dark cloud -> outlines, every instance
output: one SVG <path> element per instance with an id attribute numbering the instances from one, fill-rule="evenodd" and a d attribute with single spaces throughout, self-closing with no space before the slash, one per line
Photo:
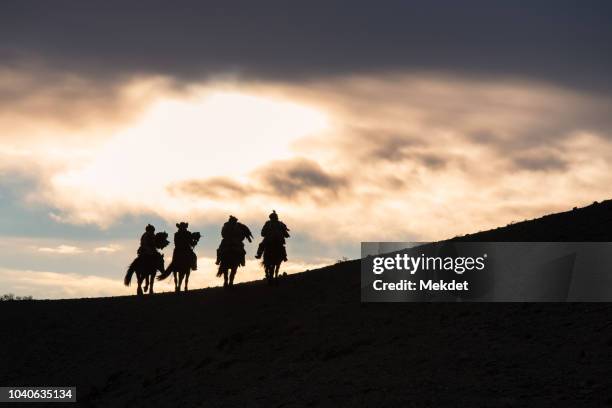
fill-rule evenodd
<path id="1" fill-rule="evenodd" d="M 364 150 L 363 155 L 364 160 L 380 160 L 394 163 L 405 162 L 410 162 L 433 170 L 437 170 L 445 167 L 447 163 L 453 159 L 452 156 L 443 157 L 442 155 L 422 150 L 428 146 L 426 138 L 419 138 L 411 135 L 393 134 L 377 134 L 374 130 L 373 134 L 369 134 L 365 131 L 358 135 L 363 138 L 362 144 L 370 146 Z"/>
<path id="2" fill-rule="evenodd" d="M 591 94 L 523 81 L 503 83 L 467 80 L 445 77 L 398 75 L 381 79 L 368 77 L 334 81 L 323 85 L 320 99 L 339 112 L 338 116 L 347 124 L 332 140 L 325 134 L 317 142 L 328 151 L 333 150 L 341 162 L 346 159 L 348 151 L 352 160 L 359 161 L 359 168 L 372 168 L 403 172 L 404 177 L 413 170 L 446 171 L 461 169 L 467 178 L 472 177 L 469 169 L 490 167 L 493 161 L 503 162 L 504 171 L 514 171 L 523 167 L 532 171 L 565 171 L 563 159 L 570 162 L 580 154 L 577 150 L 585 143 L 608 143 L 612 138 L 612 99 Z M 533 158 L 534 152 L 546 159 Z M 320 88 L 310 86 L 312 94 Z M 549 156 L 561 158 L 554 162 Z"/>
<path id="3" fill-rule="evenodd" d="M 444 167 L 449 160 L 448 156 L 446 158 L 441 155 L 428 153 L 430 154 L 421 154 L 416 156 L 420 163 L 426 167 L 432 169 L 439 169 Z"/>
<path id="4" fill-rule="evenodd" d="M 569 163 L 558 156 L 545 155 L 541 156 L 521 157 L 513 159 L 513 164 L 518 170 L 537 171 L 563 171 L 567 169 Z"/>
<path id="5" fill-rule="evenodd" d="M 109 129 L 138 115 L 151 100 L 155 90 L 162 90 L 168 93 L 179 91 L 181 87 L 175 86 L 174 82 L 160 79 L 143 82 L 136 87 L 131 81 L 109 81 L 102 83 L 94 78 L 49 69 L 37 63 L 25 64 L 10 68 L 3 69 L 0 56 L 0 126 L 4 131 L 0 136 L 0 140 L 11 136 L 9 131 L 25 127 L 28 138 L 36 135 L 32 128 L 44 129 L 41 134 L 48 133 L 49 128 L 59 128 L 71 130 L 79 130 L 81 134 L 74 136 L 81 139 L 83 128 L 90 126 Z"/>
<path id="6" fill-rule="evenodd" d="M 333 175 L 325 171 L 320 165 L 313 161 L 301 158 L 281 161 L 274 161 L 252 172 L 249 184 L 242 184 L 230 178 L 219 177 L 200 180 L 192 180 L 171 185 L 168 189 L 171 194 L 182 195 L 190 195 L 208 199 L 228 199 L 241 197 L 245 199 L 249 196 L 259 194 L 268 196 L 272 199 L 276 197 L 291 200 L 312 199 L 317 201 L 330 197 L 337 196 L 338 192 L 346 187 L 348 183 L 344 177 Z"/>
<path id="7" fill-rule="evenodd" d="M 261 182 L 265 189 L 269 189 L 275 194 L 282 197 L 291 199 L 306 196 L 316 199 L 337 195 L 340 190 L 347 186 L 347 181 L 344 177 L 335 176 L 325 171 L 320 165 L 313 161 L 304 159 L 292 159 L 294 160 L 278 161 L 272 162 L 257 172 L 257 177 Z"/>
<path id="8" fill-rule="evenodd" d="M 52 2 L 6 0 L 0 6 L 0 52 L 2 64 L 9 65 L 23 58 L 39 58 L 63 70 L 95 74 L 96 78 L 124 76 L 143 72 L 168 74 L 185 79 L 232 72 L 264 78 L 314 77 L 385 70 L 439 70 L 479 76 L 499 74 L 530 77 L 598 90 L 611 90 L 609 74 L 612 70 L 612 54 L 608 50 L 612 39 L 612 2 L 600 0 L 581 2 L 571 0 L 495 2 L 488 0 L 470 0 L 459 2 L 433 0 L 372 2 L 363 0 L 333 0 L 301 2 L 273 1 L 150 1 L 146 2 L 57 0 Z"/>
<path id="9" fill-rule="evenodd" d="M 382 161 L 388 161 L 394 163 L 411 163 L 432 170 L 439 170 L 443 168 L 451 161 L 455 159 L 453 156 L 448 154 L 444 155 L 407 149 L 399 149 L 393 150 L 392 146 L 381 146 L 379 151 L 388 149 L 391 154 L 383 156 L 375 156 Z"/>
<path id="10" fill-rule="evenodd" d="M 406 158 L 409 154 L 410 148 L 418 145 L 422 145 L 423 141 L 408 135 L 376 133 L 369 134 L 366 132 L 362 132 L 362 136 L 365 142 L 371 146 L 366 153 L 368 157 L 389 161 L 400 161 Z"/>
<path id="11" fill-rule="evenodd" d="M 194 180 L 178 183 L 170 186 L 169 191 L 173 194 L 199 196 L 197 197 L 212 199 L 225 199 L 239 197 L 253 191 L 249 188 L 229 178 L 218 177 L 202 180 Z"/>

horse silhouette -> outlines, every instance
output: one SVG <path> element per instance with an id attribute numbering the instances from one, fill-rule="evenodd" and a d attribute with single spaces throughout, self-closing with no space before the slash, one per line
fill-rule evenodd
<path id="1" fill-rule="evenodd" d="M 238 268 L 245 265 L 245 251 L 243 242 L 246 238 L 250 243 L 252 240 L 252 234 L 248 227 L 242 223 L 238 223 L 235 217 L 230 217 L 230 221 L 227 222 L 222 230 L 223 241 L 218 251 L 219 265 L 217 277 L 224 276 L 224 288 L 232 288 L 234 280 Z M 223 234 L 226 227 L 230 230 L 227 234 Z M 231 222 L 233 218 L 234 223 Z"/>
<path id="2" fill-rule="evenodd" d="M 264 251 L 262 265 L 264 266 L 265 276 L 269 285 L 277 282 L 280 266 L 284 260 L 284 256 L 285 256 L 282 243 L 278 242 L 274 242 L 267 245 Z"/>
<path id="3" fill-rule="evenodd" d="M 172 272 L 174 280 L 175 291 L 179 293 L 184 279 L 184 291 L 188 292 L 188 282 L 193 263 L 192 254 L 187 251 L 181 251 L 176 248 L 171 262 L 167 269 L 160 274 L 156 279 L 160 281 L 168 277 Z M 200 232 L 191 233 L 191 240 L 190 244 L 192 248 L 196 246 L 201 236 Z"/>
<path id="4" fill-rule="evenodd" d="M 154 280 L 157 270 L 161 273 L 165 273 L 164 260 L 164 255 L 158 252 L 156 254 L 150 255 L 139 255 L 130 265 L 124 278 L 124 283 L 126 286 L 130 286 L 133 274 L 136 273 L 137 281 L 138 282 L 137 295 L 141 295 L 147 292 L 151 294 L 153 293 Z M 155 235 L 155 247 L 158 249 L 163 249 L 169 244 L 167 232 L 160 232 Z M 145 286 L 143 292 L 142 284 L 144 280 Z"/>
<path id="5" fill-rule="evenodd" d="M 232 287 L 237 270 L 241 265 L 244 254 L 244 249 L 238 245 L 227 248 L 221 256 L 219 268 L 216 276 L 219 277 L 224 276 L 224 288 Z"/>

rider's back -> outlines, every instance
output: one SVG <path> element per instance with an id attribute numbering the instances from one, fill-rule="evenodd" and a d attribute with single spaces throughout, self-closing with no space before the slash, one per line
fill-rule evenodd
<path id="1" fill-rule="evenodd" d="M 140 247 L 138 251 L 139 254 L 143 254 L 150 255 L 156 253 L 155 233 L 146 232 L 141 236 L 140 243 Z"/>
<path id="2" fill-rule="evenodd" d="M 174 235 L 174 239 L 175 247 L 181 249 L 190 249 L 191 247 L 191 234 L 189 231 L 185 230 L 178 230 Z"/>
<path id="3" fill-rule="evenodd" d="M 221 234 L 223 238 L 232 241 L 238 242 L 242 242 L 246 238 L 252 236 L 250 231 L 247 226 L 241 223 L 237 222 L 226 222 L 222 228 Z"/>
<path id="4" fill-rule="evenodd" d="M 236 227 L 237 223 L 228 221 L 228 222 L 224 223 L 223 228 L 222 226 L 221 234 L 223 239 L 231 239 L 235 237 L 236 233 Z"/>
<path id="5" fill-rule="evenodd" d="M 284 239 L 289 237 L 288 230 L 287 226 L 283 222 L 274 220 L 268 220 L 264 225 L 260 234 L 264 237 L 273 240 L 279 240 L 284 241 Z"/>

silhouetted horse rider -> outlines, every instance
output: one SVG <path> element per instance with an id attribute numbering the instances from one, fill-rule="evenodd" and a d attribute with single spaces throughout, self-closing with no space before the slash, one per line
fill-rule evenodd
<path id="1" fill-rule="evenodd" d="M 267 281 L 271 284 L 276 283 L 280 267 L 283 261 L 287 261 L 287 254 L 285 245 L 286 239 L 290 237 L 287 226 L 283 222 L 279 221 L 278 216 L 274 210 L 269 216 L 269 220 L 267 221 L 262 229 L 261 234 L 264 238 L 259 245 L 256 258 L 261 258 L 263 254 L 263 264 Z"/>
<path id="2" fill-rule="evenodd" d="M 239 264 L 245 267 L 245 256 L 246 252 L 244 249 L 244 245 L 243 240 L 246 239 L 251 243 L 253 237 L 251 232 L 247 226 L 239 222 L 237 218 L 230 214 L 228 221 L 223 226 L 221 232 L 222 240 L 218 249 L 217 250 L 217 257 L 216 264 L 218 265 L 221 263 L 223 255 L 234 249 L 238 249 L 242 254 Z"/>
<path id="3" fill-rule="evenodd" d="M 178 230 L 174 235 L 174 242 L 175 246 L 173 254 L 173 259 L 179 259 L 179 257 L 184 257 L 190 259 L 191 270 L 197 270 L 197 257 L 193 249 L 197 241 L 194 244 L 194 234 L 188 230 L 188 223 L 184 222 L 176 223 Z"/>
<path id="4" fill-rule="evenodd" d="M 140 246 L 137 251 L 138 256 L 130 265 L 124 279 L 124 285 L 129 286 L 134 273 L 136 273 L 138 282 L 137 294 L 143 294 L 142 283 L 145 282 L 144 292 L 153 293 L 153 283 L 155 275 L 157 271 L 164 273 L 164 255 L 157 250 L 162 249 L 168 245 L 169 241 L 167 240 L 168 234 L 164 232 L 155 233 L 155 227 L 150 224 L 145 227 L 145 232 L 141 237 L 140 242 Z"/>
<path id="5" fill-rule="evenodd" d="M 252 233 L 246 225 L 239 223 L 236 217 L 230 216 L 228 221 L 223 225 L 221 233 L 222 237 L 221 243 L 217 251 L 217 261 L 216 263 L 219 267 L 217 277 L 224 276 L 224 287 L 232 288 L 235 275 L 239 266 L 244 266 L 246 252 L 244 248 L 243 240 L 246 239 L 250 242 L 252 241 Z"/>
<path id="6" fill-rule="evenodd" d="M 137 255 L 153 255 L 158 254 L 156 247 L 156 241 L 155 228 L 152 224 L 148 224 L 145 229 L 145 233 L 141 237 L 140 242 L 140 246 L 137 251 Z"/>
<path id="7" fill-rule="evenodd" d="M 176 223 L 178 230 L 174 235 L 174 239 L 175 247 L 173 253 L 173 258 L 171 263 L 168 267 L 157 279 L 162 280 L 166 278 L 172 273 L 174 279 L 175 291 L 179 293 L 183 280 L 185 283 L 184 290 L 188 291 L 188 283 L 191 270 L 197 270 L 197 256 L 194 251 L 194 248 L 200 240 L 201 236 L 200 232 L 190 232 L 188 229 L 188 223 L 184 222 Z"/>
<path id="8" fill-rule="evenodd" d="M 286 262 L 288 260 L 285 245 L 286 241 L 285 239 L 290 237 L 289 233 L 289 229 L 283 222 L 279 220 L 277 213 L 274 210 L 269 216 L 269 220 L 264 225 L 261 231 L 261 236 L 264 238 L 258 247 L 256 258 L 260 259 L 266 249 L 267 248 L 275 246 L 279 249 L 282 256 L 282 260 Z"/>

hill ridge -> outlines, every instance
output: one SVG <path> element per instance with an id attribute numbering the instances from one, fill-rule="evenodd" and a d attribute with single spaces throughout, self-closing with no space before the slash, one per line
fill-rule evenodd
<path id="1" fill-rule="evenodd" d="M 500 406 L 604 406 L 612 400 L 606 382 L 612 350 L 611 304 L 579 304 L 429 303 L 361 304 L 359 259 L 284 277 L 279 286 L 272 287 L 256 281 L 238 285 L 231 291 L 213 287 L 182 294 L 45 301 L 0 302 L 0 327 L 10 328 L 0 340 L 0 383 L 6 385 L 76 385 L 80 406 L 256 406 L 458 406 L 490 406 L 490 401 L 498 401 Z M 577 241 L 584 237 L 609 237 L 608 222 L 612 216 L 612 202 L 607 202 L 553 215 L 545 223 L 561 230 L 536 235 L 551 241 L 564 236 Z M 523 238 L 530 228 L 510 226 L 512 235 Z M 469 236 L 484 241 L 493 230 Z M 576 224 L 582 222 L 586 228 L 598 224 L 595 235 Z M 568 212 L 576 222 L 567 220 Z"/>

